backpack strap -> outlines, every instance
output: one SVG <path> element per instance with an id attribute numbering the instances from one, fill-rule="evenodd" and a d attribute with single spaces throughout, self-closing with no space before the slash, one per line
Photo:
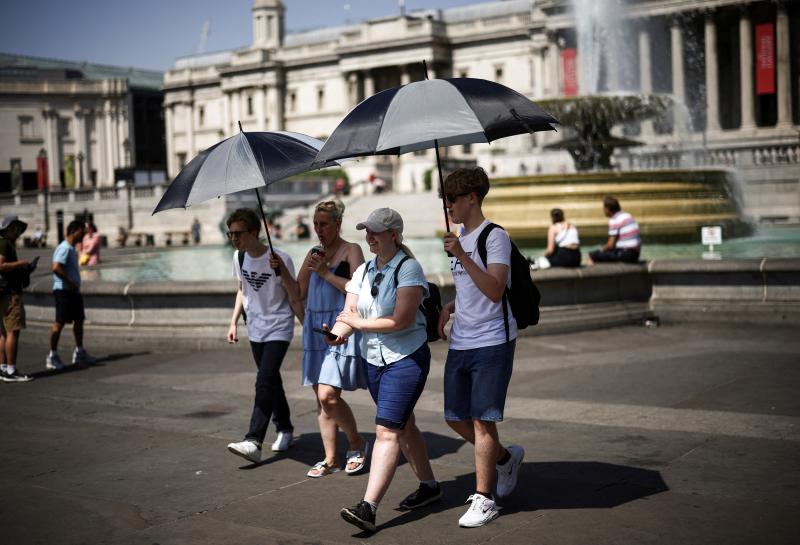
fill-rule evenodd
<path id="1" fill-rule="evenodd" d="M 487 240 L 489 235 L 493 229 L 497 228 L 504 229 L 500 226 L 490 222 L 482 231 L 478 237 L 477 246 L 479 255 L 484 265 L 484 267 L 488 269 L 487 256 Z M 504 319 L 504 325 L 506 336 L 506 341 L 510 342 L 510 329 L 508 315 L 508 287 L 506 284 L 502 298 L 502 304 Z"/>
<path id="2" fill-rule="evenodd" d="M 242 273 L 243 265 L 245 257 L 245 253 L 246 252 L 237 250 L 237 256 L 239 265 L 240 273 L 241 274 Z"/>
<path id="3" fill-rule="evenodd" d="M 410 258 L 406 254 L 396 266 L 394 274 L 395 288 L 397 288 L 399 279 L 399 272 L 402 265 L 405 262 Z"/>

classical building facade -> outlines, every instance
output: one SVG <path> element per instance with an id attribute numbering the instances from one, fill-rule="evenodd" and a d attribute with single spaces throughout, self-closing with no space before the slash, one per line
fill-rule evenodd
<path id="1" fill-rule="evenodd" d="M 624 46 L 592 83 L 578 67 L 590 55 L 578 39 L 583 18 L 579 0 L 506 0 L 451 9 L 401 13 L 356 24 L 296 33 L 284 33 L 284 4 L 279 0 L 255 0 L 252 8 L 253 38 L 251 45 L 234 50 L 177 59 L 164 78 L 168 175 L 172 176 L 199 151 L 236 132 L 240 121 L 245 130 L 292 130 L 325 139 L 354 104 L 378 91 L 423 78 L 421 60 L 426 60 L 430 77 L 476 77 L 500 82 L 536 100 L 595 91 L 622 91 L 670 93 L 687 106 L 685 119 L 647 121 L 624 129 L 646 145 L 616 154 L 618 168 L 658 168 L 680 166 L 716 165 L 736 168 L 742 178 L 747 214 L 764 221 L 800 221 L 800 2 L 764 0 L 629 0 L 613 11 Z M 543 149 L 559 135 L 538 135 L 508 138 L 489 145 L 447 149 L 448 159 L 476 160 L 496 176 L 571 170 L 567 153 Z M 346 168 L 356 181 L 375 171 L 400 191 L 421 191 L 426 171 L 432 167 L 433 153 L 422 152 L 397 158 L 368 158 Z M 617 63 L 625 69 L 610 70 Z"/>
<path id="2" fill-rule="evenodd" d="M 163 94 L 163 73 L 135 69 L 6 54 L 0 54 L 0 193 L 36 191 L 47 178 L 50 190 L 110 187 L 122 179 L 141 183 L 165 182 L 166 156 L 162 108 Z M 43 167 L 47 174 L 38 173 Z"/>

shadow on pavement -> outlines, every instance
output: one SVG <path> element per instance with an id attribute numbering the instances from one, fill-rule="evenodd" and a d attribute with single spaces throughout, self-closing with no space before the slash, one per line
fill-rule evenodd
<path id="1" fill-rule="evenodd" d="M 265 442 L 262 448 L 262 456 L 266 458 L 259 463 L 242 465 L 239 469 L 250 470 L 269 465 L 273 463 L 288 458 L 306 464 L 310 467 L 325 458 L 320 433 L 316 433 L 305 433 L 297 437 L 288 451 L 275 453 L 271 452 L 269 443 Z M 429 459 L 433 460 L 455 452 L 465 443 L 463 440 L 431 432 L 422 432 L 428 448 Z M 375 432 L 366 433 L 360 433 L 370 444 L 370 452 L 366 469 L 357 475 L 362 475 L 369 473 L 372 451 L 374 446 Z M 338 451 L 341 468 L 345 465 L 344 456 L 347 446 L 343 434 L 339 433 Z M 398 467 L 407 463 L 402 455 Z"/>
<path id="2" fill-rule="evenodd" d="M 560 509 L 609 508 L 669 490 L 658 471 L 601 462 L 568 462 L 538 462 L 524 463 L 520 470 L 517 488 L 510 496 L 498 500 L 502 515 L 540 510 Z M 395 508 L 399 515 L 378 526 L 378 531 L 420 520 L 431 514 L 462 506 L 465 512 L 467 497 L 474 492 L 475 484 L 474 472 L 441 483 L 443 494 L 442 501 L 414 511 L 405 511 Z M 387 516 L 392 508 L 386 505 L 377 516 Z M 364 537 L 371 534 L 361 532 L 353 535 L 357 537 Z"/>
<path id="3" fill-rule="evenodd" d="M 147 355 L 151 353 L 147 351 L 131 353 L 116 353 L 97 358 L 94 364 L 66 364 L 64 368 L 60 370 L 52 369 L 48 369 L 31 373 L 30 376 L 37 379 L 47 378 L 59 375 L 82 371 L 95 367 L 103 367 L 108 363 L 127 359 L 138 356 Z"/>

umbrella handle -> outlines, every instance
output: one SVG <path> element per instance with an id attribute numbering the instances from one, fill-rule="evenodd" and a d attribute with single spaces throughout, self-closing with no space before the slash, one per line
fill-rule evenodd
<path id="1" fill-rule="evenodd" d="M 258 188 L 254 188 L 257 198 L 259 207 L 259 211 L 261 215 L 267 236 L 270 253 L 274 256 L 274 253 L 267 221 L 263 209 L 262 201 L 259 193 Z M 274 270 L 276 277 L 280 276 L 280 268 L 274 268 Z"/>

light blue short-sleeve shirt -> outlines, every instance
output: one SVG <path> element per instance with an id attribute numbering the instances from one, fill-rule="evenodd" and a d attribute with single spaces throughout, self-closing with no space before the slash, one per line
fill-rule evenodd
<path id="1" fill-rule="evenodd" d="M 407 259 L 400 268 L 397 285 L 395 285 L 395 271 L 398 264 L 406 255 L 401 249 L 383 268 L 378 270 L 375 258 L 359 266 L 346 286 L 346 291 L 358 295 L 358 313 L 363 318 L 374 318 L 390 316 L 394 313 L 397 297 L 397 287 L 421 286 L 423 290 L 423 297 L 427 297 L 429 292 L 422 268 L 415 259 Z M 427 341 L 426 322 L 423 314 L 418 308 L 415 319 L 410 327 L 402 331 L 387 333 L 363 332 L 361 343 L 361 354 L 371 365 L 382 366 L 387 365 L 404 358 L 416 351 Z M 373 298 L 371 293 L 374 280 L 378 273 L 385 275 L 378 287 L 377 296 Z"/>
<path id="2" fill-rule="evenodd" d="M 64 239 L 55 249 L 53 255 L 53 263 L 60 263 L 63 267 L 67 277 L 80 287 L 81 281 L 77 250 Z M 65 290 L 66 288 L 63 280 L 53 273 L 53 290 Z"/>

